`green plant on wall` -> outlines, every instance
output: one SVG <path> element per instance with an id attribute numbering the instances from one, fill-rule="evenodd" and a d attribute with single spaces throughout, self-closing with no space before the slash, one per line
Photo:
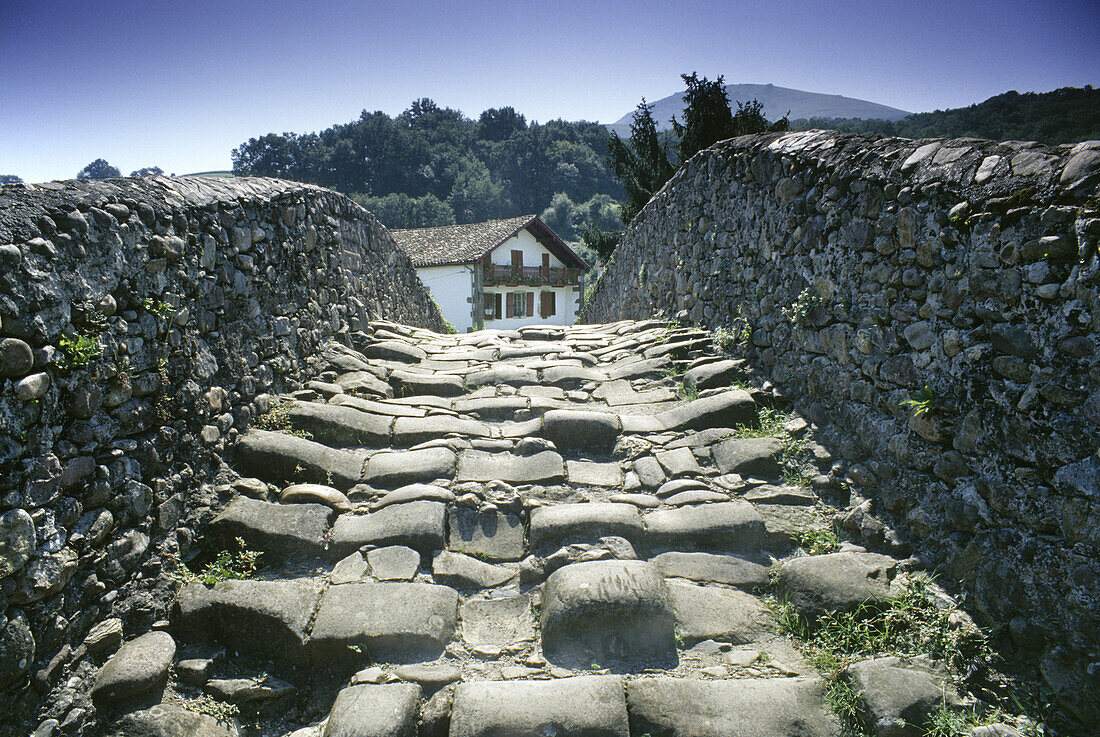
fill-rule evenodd
<path id="1" fill-rule="evenodd" d="M 164 301 L 156 301 L 150 298 L 146 298 L 143 303 L 145 310 L 159 317 L 165 318 L 169 318 L 175 314 L 176 310 L 171 305 Z"/>
<path id="2" fill-rule="evenodd" d="M 782 309 L 784 314 L 792 324 L 805 327 L 812 312 L 824 306 L 825 302 L 814 289 L 808 287 L 803 289 L 794 303 L 790 307 Z"/>
<path id="3" fill-rule="evenodd" d="M 77 333 L 74 337 L 63 335 L 58 339 L 57 346 L 62 353 L 62 358 L 57 365 L 63 370 L 69 370 L 86 366 L 102 352 L 102 347 L 97 338 Z"/>
<path id="4" fill-rule="evenodd" d="M 931 388 L 926 384 L 922 389 L 912 394 L 909 399 L 904 400 L 899 404 L 911 408 L 915 416 L 921 416 L 930 413 L 936 409 L 935 395 Z"/>

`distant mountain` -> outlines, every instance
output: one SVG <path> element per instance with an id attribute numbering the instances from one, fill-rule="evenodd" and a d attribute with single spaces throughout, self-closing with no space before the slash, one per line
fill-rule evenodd
<path id="1" fill-rule="evenodd" d="M 907 111 L 855 98 L 804 91 L 767 84 L 732 84 L 725 87 L 732 108 L 736 111 L 736 102 L 746 103 L 754 98 L 762 103 L 765 116 L 771 121 L 787 115 L 790 120 L 815 118 L 878 119 L 896 121 L 911 115 Z M 683 93 L 678 93 L 653 102 L 653 117 L 661 130 L 671 129 L 670 120 L 674 114 L 680 121 L 685 106 Z M 629 127 L 633 114 L 633 110 L 607 127 L 617 132 L 629 134 Z"/>

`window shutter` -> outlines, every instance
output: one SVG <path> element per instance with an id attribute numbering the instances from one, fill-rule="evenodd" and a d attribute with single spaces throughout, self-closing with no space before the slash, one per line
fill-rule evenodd
<path id="1" fill-rule="evenodd" d="M 526 308 L 527 306 L 526 315 L 529 316 L 534 316 L 534 292 L 526 292 Z"/>
<path id="2" fill-rule="evenodd" d="M 510 292 L 506 296 L 506 317 L 509 318 L 514 317 L 514 294 Z"/>
<path id="3" fill-rule="evenodd" d="M 502 296 L 499 292 L 494 295 L 494 315 L 496 319 L 502 319 Z"/>
<path id="4" fill-rule="evenodd" d="M 541 294 L 541 309 L 542 317 L 548 317 L 556 315 L 555 293 L 551 291 L 543 291 Z"/>

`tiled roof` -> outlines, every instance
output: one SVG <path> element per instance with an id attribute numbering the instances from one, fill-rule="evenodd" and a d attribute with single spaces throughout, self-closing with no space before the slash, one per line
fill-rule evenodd
<path id="1" fill-rule="evenodd" d="M 391 233 L 399 246 L 409 255 L 415 267 L 470 263 L 476 261 L 502 242 L 535 219 L 535 215 L 524 215 L 506 219 L 459 225 L 403 230 L 392 230 Z"/>

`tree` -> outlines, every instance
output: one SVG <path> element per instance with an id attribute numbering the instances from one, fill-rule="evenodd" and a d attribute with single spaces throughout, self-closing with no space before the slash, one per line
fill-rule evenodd
<path id="1" fill-rule="evenodd" d="M 510 137 L 518 131 L 525 130 L 527 126 L 525 116 L 517 113 L 513 107 L 509 106 L 497 109 L 493 108 L 488 109 L 481 113 L 478 123 L 478 137 L 483 140 L 494 141 L 501 141 Z"/>
<path id="2" fill-rule="evenodd" d="M 419 198 L 412 198 L 403 193 L 392 193 L 379 197 L 375 197 L 353 194 L 351 198 L 373 214 L 382 224 L 391 229 L 419 228 L 452 225 L 455 221 L 454 212 L 448 203 L 441 201 L 430 193 Z"/>
<path id="3" fill-rule="evenodd" d="M 612 132 L 609 141 L 609 158 L 611 167 L 622 183 L 627 195 L 621 205 L 620 216 L 624 224 L 628 224 L 650 199 L 671 177 L 676 170 L 669 161 L 667 145 L 660 140 L 652 114 L 652 106 L 647 104 L 643 98 L 633 115 L 630 136 L 627 143 L 623 142 L 616 133 Z"/>
<path id="4" fill-rule="evenodd" d="M 736 136 L 770 132 L 788 131 L 790 127 L 787 114 L 775 122 L 769 122 L 763 113 L 763 105 L 758 100 L 754 99 L 746 103 L 737 102 L 738 110 L 733 116 L 733 129 L 731 135 Z"/>
<path id="5" fill-rule="evenodd" d="M 122 176 L 119 169 L 111 165 L 104 159 L 98 158 L 82 169 L 77 175 L 77 179 L 103 179 Z"/>
<path id="6" fill-rule="evenodd" d="M 5 184 L 13 184 L 22 183 L 23 181 L 19 176 L 6 174 L 4 175 L 0 175 L 0 185 Z"/>
<path id="7" fill-rule="evenodd" d="M 700 79 L 694 71 L 691 75 L 680 75 L 688 88 L 683 98 L 687 104 L 683 114 L 684 120 L 683 126 L 673 117 L 671 122 L 676 133 L 680 138 L 679 150 L 681 162 L 686 161 L 696 153 L 718 141 L 734 135 L 734 118 L 731 113 L 729 100 L 723 83 L 724 77 L 720 75 L 711 83 L 705 76 Z"/>
<path id="8" fill-rule="evenodd" d="M 161 176 L 164 174 L 163 170 L 158 166 L 153 166 L 151 167 L 145 167 L 131 172 L 130 177 Z"/>

